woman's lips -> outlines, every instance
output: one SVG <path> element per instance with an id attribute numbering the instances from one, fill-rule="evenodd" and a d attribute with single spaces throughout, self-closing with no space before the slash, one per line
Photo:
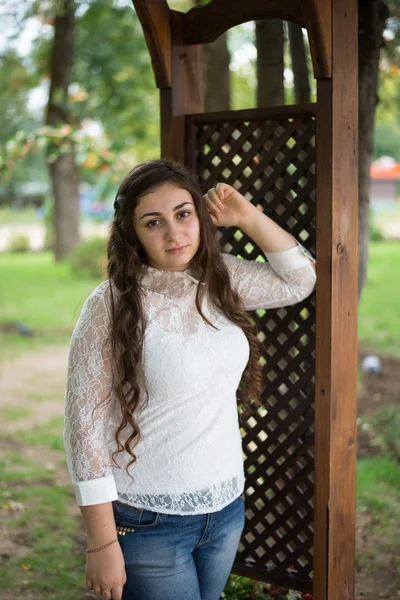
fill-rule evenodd
<path id="1" fill-rule="evenodd" d="M 186 249 L 187 246 L 182 246 L 184 247 L 181 247 L 169 250 L 167 251 L 173 254 L 178 254 L 182 252 Z"/>

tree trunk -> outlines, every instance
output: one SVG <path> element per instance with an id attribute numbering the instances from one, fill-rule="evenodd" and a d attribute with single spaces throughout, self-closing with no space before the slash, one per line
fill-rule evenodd
<path id="1" fill-rule="evenodd" d="M 257 79 L 258 83 L 257 92 L 257 107 L 266 107 L 280 105 L 284 105 L 284 45 L 283 22 L 280 20 L 258 20 L 256 24 L 257 67 Z"/>
<path id="2" fill-rule="evenodd" d="M 380 50 L 383 44 L 383 32 L 388 13 L 387 7 L 383 0 L 359 0 L 358 4 L 359 8 L 359 274 L 359 298 L 360 300 L 366 277 L 368 258 L 369 230 L 370 167 L 373 151 L 375 109 L 378 101 L 377 93 Z"/>
<path id="3" fill-rule="evenodd" d="M 303 32 L 301 27 L 296 24 L 289 22 L 288 24 L 289 32 L 290 48 L 294 81 L 295 101 L 297 104 L 310 103 L 310 91 L 309 74 Z"/>
<path id="4" fill-rule="evenodd" d="M 204 97 L 205 111 L 209 112 L 230 110 L 230 71 L 229 67 L 230 61 L 230 55 L 227 44 L 227 34 L 223 33 L 215 42 L 203 45 L 203 65 L 204 87 Z"/>
<path id="5" fill-rule="evenodd" d="M 202 45 L 203 63 L 204 108 L 206 112 L 213 112 L 230 110 L 230 92 L 231 88 L 230 71 L 229 67 L 230 63 L 230 55 L 227 43 L 227 35 L 226 32 L 221 35 L 212 43 Z M 204 4 L 203 0 L 194 0 L 194 6 L 201 6 Z"/>
<path id="6" fill-rule="evenodd" d="M 48 159 L 55 205 L 54 212 L 54 224 L 55 238 L 54 251 L 56 260 L 60 260 L 66 257 L 76 246 L 79 242 L 79 179 L 72 145 L 65 142 L 61 153 L 55 146 L 49 148 Z M 55 18 L 54 37 L 51 54 L 51 80 L 47 110 L 46 123 L 53 126 L 68 123 L 70 119 L 68 112 L 68 89 L 73 61 L 75 6 L 74 0 L 64 0 Z M 55 161 L 50 156 L 59 153 Z"/>

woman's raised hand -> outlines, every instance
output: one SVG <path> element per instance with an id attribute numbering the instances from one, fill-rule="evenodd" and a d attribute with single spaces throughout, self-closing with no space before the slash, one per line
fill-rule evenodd
<path id="1" fill-rule="evenodd" d="M 232 226 L 236 226 L 241 227 L 242 223 L 246 220 L 251 212 L 254 208 L 252 204 L 241 194 L 233 187 L 225 183 L 218 183 L 215 188 L 211 188 L 203 197 L 209 211 L 213 224 L 219 227 L 223 226 L 227 227 Z"/>

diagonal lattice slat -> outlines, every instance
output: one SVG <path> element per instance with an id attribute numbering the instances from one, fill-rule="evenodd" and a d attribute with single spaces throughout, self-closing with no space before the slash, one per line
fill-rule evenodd
<path id="1" fill-rule="evenodd" d="M 236 560 L 234 572 L 246 565 L 248 576 L 252 576 L 252 569 L 265 580 L 307 591 L 311 591 L 313 564 L 314 426 L 315 300 L 314 295 L 293 306 L 251 312 L 264 348 L 262 360 L 264 367 L 263 405 L 241 428 L 246 475 L 246 524 Z M 188 129 L 189 145 L 196 156 L 188 156 L 188 162 L 194 165 L 204 192 L 218 182 L 231 184 L 256 206 L 299 240 L 315 255 L 315 118 L 314 114 L 290 115 L 286 109 L 284 114 L 260 119 L 260 111 L 235 119 L 231 114 L 224 121 L 224 113 L 207 121 L 207 115 L 191 115 Z M 218 230 L 222 250 L 249 260 L 265 258 L 260 249 L 241 231 L 233 227 Z"/>

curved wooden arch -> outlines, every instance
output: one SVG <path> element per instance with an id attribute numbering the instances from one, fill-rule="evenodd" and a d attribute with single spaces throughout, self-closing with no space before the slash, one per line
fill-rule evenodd
<path id="1" fill-rule="evenodd" d="M 212 0 L 209 4 L 191 9 L 185 14 L 180 13 L 182 21 L 182 43 L 188 45 L 199 45 L 215 41 L 220 35 L 229 29 L 244 22 L 261 19 L 276 18 L 293 22 L 307 29 L 309 38 L 314 74 L 317 79 L 331 77 L 331 19 L 328 5 L 322 0 L 288 0 L 284 3 L 280 0 L 270 0 L 261 5 L 259 0 L 247 0 L 245 8 L 242 0 Z M 171 62 L 171 12 L 167 0 L 132 0 L 141 23 L 151 57 L 157 87 L 161 89 L 172 87 Z"/>
<path id="2" fill-rule="evenodd" d="M 206 5 L 193 8 L 186 13 L 184 18 L 185 26 L 184 42 L 188 44 L 202 44 L 215 41 L 220 35 L 230 28 L 247 21 L 275 18 L 291 21 L 302 27 L 306 27 L 303 17 L 303 12 L 300 0 L 287 0 L 283 2 L 279 0 L 270 0 L 261 4 L 259 0 L 247 0 L 244 7 L 243 0 L 213 0 Z"/>
<path id="3" fill-rule="evenodd" d="M 160 89 L 172 87 L 171 60 L 171 11 L 166 0 L 152 0 L 151 2 L 144 0 L 134 0 L 133 4 L 142 26 L 145 37 L 149 50 L 151 58 L 157 86 Z"/>
<path id="4" fill-rule="evenodd" d="M 300 0 L 302 7 L 308 35 L 315 78 L 319 79 L 332 77 L 332 18 L 329 4 L 323 0 Z"/>
<path id="5" fill-rule="evenodd" d="M 280 0 L 272 0 L 262 3 L 258 0 L 247 0 L 243 7 L 243 0 L 212 0 L 209 4 L 194 8 L 183 15 L 183 40 L 185 44 L 191 45 L 209 43 L 215 41 L 222 33 L 235 26 L 248 21 L 266 19 L 280 19 L 293 22 L 308 30 L 311 52 L 314 70 L 314 74 L 317 79 L 331 77 L 331 27 L 329 7 L 324 0 L 288 0 L 284 3 Z"/>

